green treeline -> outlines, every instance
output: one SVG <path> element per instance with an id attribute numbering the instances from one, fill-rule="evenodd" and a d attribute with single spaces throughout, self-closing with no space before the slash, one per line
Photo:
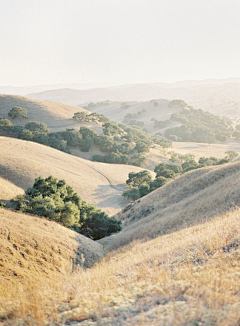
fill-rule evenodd
<path id="1" fill-rule="evenodd" d="M 207 157 L 202 157 L 196 162 L 193 154 L 182 155 L 175 153 L 172 154 L 171 161 L 168 163 L 161 163 L 156 166 L 155 167 L 154 171 L 156 175 L 154 179 L 149 171 L 145 170 L 136 173 L 134 172 L 129 173 L 129 177 L 126 183 L 128 188 L 123 194 L 123 196 L 129 198 L 127 199 L 135 200 L 144 196 L 156 189 L 163 186 L 163 185 L 177 177 L 189 171 L 208 166 L 219 165 L 230 162 L 239 155 L 233 151 L 228 151 L 226 156 L 220 160 L 214 157 L 205 158 Z"/>

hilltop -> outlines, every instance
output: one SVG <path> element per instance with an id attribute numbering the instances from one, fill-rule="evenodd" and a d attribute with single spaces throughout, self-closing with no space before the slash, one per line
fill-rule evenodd
<path id="1" fill-rule="evenodd" d="M 213 113 L 221 114 L 236 117 L 240 117 L 240 84 L 239 79 L 227 79 L 225 80 L 215 80 L 189 81 L 173 83 L 138 84 L 116 86 L 114 87 L 96 88 L 85 90 L 66 88 L 54 90 L 47 90 L 42 92 L 29 94 L 28 96 L 35 99 L 48 100 L 75 105 L 81 105 L 86 102 L 93 101 L 91 102 L 108 101 L 149 101 L 153 99 L 165 99 L 170 100 L 177 99 L 181 99 L 197 109 L 207 110 Z"/>
<path id="2" fill-rule="evenodd" d="M 30 121 L 36 121 L 41 122 L 47 124 L 48 128 L 52 131 L 56 132 L 63 129 L 68 128 L 79 128 L 80 124 L 73 121 L 72 118 L 75 112 L 82 111 L 88 113 L 88 111 L 82 108 L 60 103 L 56 103 L 49 101 L 40 101 L 31 99 L 26 97 L 10 95 L 0 95 L 0 118 L 5 118 L 9 119 L 8 114 L 10 110 L 14 107 L 22 107 L 28 110 L 28 119 L 23 121 L 17 121 L 17 125 L 23 125 Z M 11 122 L 15 123 L 14 121 Z"/>
<path id="3" fill-rule="evenodd" d="M 135 171 L 136 172 L 142 169 L 134 166 L 115 164 L 110 164 L 93 162 L 59 151 L 49 147 L 28 141 L 4 137 L 0 137 L 0 149 L 1 153 L 0 160 L 0 176 L 10 181 L 15 185 L 21 188 L 26 189 L 34 184 L 34 179 L 40 176 L 45 177 L 52 175 L 59 179 L 64 179 L 85 201 L 95 204 L 100 208 L 109 214 L 114 214 L 126 205 L 126 200 L 123 199 L 122 194 L 125 189 L 125 183 L 128 177 L 129 172 Z"/>
<path id="4" fill-rule="evenodd" d="M 224 212 L 234 209 L 240 204 L 240 161 L 238 161 L 220 166 L 202 168 L 188 172 L 142 198 L 127 206 L 120 212 L 114 216 L 123 221 L 123 230 L 117 234 L 100 241 L 103 244 L 110 250 L 128 243 L 136 239 L 140 239 L 151 238 L 183 228 L 200 223 L 209 218 L 220 215 Z"/>

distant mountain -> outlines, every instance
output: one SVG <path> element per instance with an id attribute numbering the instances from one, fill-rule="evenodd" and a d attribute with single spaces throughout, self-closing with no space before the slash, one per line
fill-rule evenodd
<path id="1" fill-rule="evenodd" d="M 52 90 L 48 90 L 38 93 L 34 93 L 27 95 L 31 98 L 43 100 L 48 100 L 75 105 L 82 105 L 87 102 L 112 101 L 147 101 L 155 99 L 165 99 L 170 100 L 177 99 L 181 99 L 196 108 L 200 108 L 214 113 L 231 115 L 231 111 L 235 113 L 234 116 L 240 116 L 240 79 L 236 78 L 237 79 L 221 80 L 191 81 L 186 81 L 169 84 L 165 83 L 153 84 L 143 84 L 127 85 L 104 88 L 97 88 L 82 90 L 67 88 Z"/>

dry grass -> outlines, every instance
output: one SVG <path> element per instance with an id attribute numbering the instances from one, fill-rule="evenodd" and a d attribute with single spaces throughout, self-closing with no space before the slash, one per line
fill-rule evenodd
<path id="1" fill-rule="evenodd" d="M 50 312 L 54 312 L 57 307 L 55 303 L 65 298 L 69 298 L 69 291 L 66 291 L 67 278 L 72 272 L 80 267 L 84 268 L 89 267 L 103 256 L 103 250 L 101 245 L 62 226 L 56 223 L 32 216 L 13 212 L 8 210 L 0 209 L 0 250 L 1 254 L 0 259 L 0 304 L 3 308 L 0 311 L 0 322 L 2 315 L 14 314 L 15 318 L 30 315 L 37 321 L 41 320 L 47 316 Z"/>
<path id="2" fill-rule="evenodd" d="M 21 301 L 19 293 L 15 299 L 20 301 L 21 309 L 13 311 L 12 324 L 16 322 L 15 317 L 26 319 L 27 313 L 37 317 L 35 322 L 30 325 L 43 325 L 45 320 L 55 319 L 60 326 L 60 320 L 74 326 L 74 320 L 78 321 L 78 325 L 156 325 L 161 326 L 180 325 L 185 326 L 204 325 L 237 326 L 240 322 L 239 298 L 240 294 L 239 284 L 240 266 L 240 211 L 219 217 L 212 221 L 151 240 L 147 242 L 135 242 L 110 254 L 90 269 L 80 270 L 69 277 L 66 283 L 62 287 L 60 280 L 57 285 L 54 280 L 50 281 L 35 298 L 31 298 L 32 292 Z M 12 294 L 17 289 L 12 287 Z M 50 309 L 46 315 L 46 307 Z"/>
<path id="3" fill-rule="evenodd" d="M 87 111 L 82 108 L 59 103 L 52 102 L 48 101 L 41 101 L 30 99 L 25 97 L 9 95 L 0 95 L 0 118 L 8 118 L 9 120 L 8 114 L 11 109 L 15 106 L 19 106 L 28 109 L 28 120 L 18 121 L 17 120 L 17 124 L 24 125 L 29 121 L 37 121 L 41 122 L 46 123 L 51 130 L 56 132 L 63 129 L 68 128 L 79 128 L 80 124 L 75 122 L 71 119 L 75 112 L 82 111 Z"/>
<path id="4" fill-rule="evenodd" d="M 64 313 L 71 319 L 95 318 L 97 325 L 107 325 L 107 321 L 111 321 L 109 325 L 225 325 L 239 325 L 240 319 L 239 299 L 240 295 L 239 283 L 240 269 L 240 211 L 220 217 L 213 221 L 152 240 L 145 243 L 136 242 L 113 253 L 89 270 L 80 272 L 76 281 L 76 296 L 79 300 L 79 311 L 75 310 L 76 317 L 72 311 Z"/>
<path id="5" fill-rule="evenodd" d="M 52 175 L 60 179 L 64 179 L 70 185 L 82 196 L 82 198 L 88 202 L 96 204 L 100 208 L 110 214 L 114 214 L 126 205 L 126 200 L 121 196 L 125 188 L 125 183 L 128 177 L 129 172 L 134 171 L 136 172 L 142 169 L 132 166 L 113 164 L 108 164 L 88 161 L 43 145 L 27 141 L 12 138 L 0 137 L 0 176 L 7 179 L 19 187 L 25 189 L 33 185 L 34 179 L 40 176 L 46 177 Z"/>
<path id="6" fill-rule="evenodd" d="M 135 239 L 151 238 L 200 223 L 209 218 L 220 215 L 227 211 L 234 209 L 240 204 L 240 161 L 216 167 L 209 167 L 189 172 L 160 188 L 123 209 L 115 216 L 123 221 L 124 227 L 121 232 L 100 241 L 106 246 L 107 250 L 111 250 L 128 243 Z"/>
<path id="7" fill-rule="evenodd" d="M 10 200 L 18 195 L 20 195 L 24 193 L 23 189 L 19 187 L 18 187 L 14 184 L 7 180 L 0 177 L 0 200 L 6 201 Z"/>

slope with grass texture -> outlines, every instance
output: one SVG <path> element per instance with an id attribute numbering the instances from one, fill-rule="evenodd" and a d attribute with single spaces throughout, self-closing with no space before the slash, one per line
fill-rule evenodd
<path id="1" fill-rule="evenodd" d="M 27 313 L 30 308 L 35 310 L 40 309 L 44 299 L 44 292 L 50 284 L 56 291 L 61 287 L 61 283 L 76 269 L 90 267 L 103 256 L 103 251 L 101 245 L 54 222 L 41 218 L 18 213 L 8 210 L 0 209 L 0 250 L 1 254 L 0 259 L 0 307 L 5 306 L 5 317 L 8 310 L 6 304 L 9 299 L 13 300 L 17 295 L 18 301 L 18 309 Z M 34 291 L 34 295 L 31 299 L 30 291 Z M 0 308 L 0 325 L 2 309 Z M 52 293 L 53 297 L 56 294 Z"/>
<path id="2" fill-rule="evenodd" d="M 0 118 L 5 118 L 10 119 L 14 124 L 21 125 L 25 125 L 29 121 L 38 121 L 46 124 L 51 131 L 56 132 L 68 128 L 75 128 L 79 129 L 80 124 L 75 122 L 72 118 L 75 112 L 82 111 L 89 112 L 83 108 L 71 106 L 66 104 L 57 103 L 48 101 L 41 101 L 30 99 L 25 97 L 9 95 L 0 95 Z M 27 109 L 28 113 L 28 119 L 19 120 L 13 119 L 12 121 L 8 116 L 9 111 L 15 106 L 20 107 Z"/>
<path id="3" fill-rule="evenodd" d="M 240 162 L 239 160 L 234 163 L 212 167 L 208 167 L 189 172 L 158 189 L 146 196 L 125 207 L 121 212 L 117 213 L 115 217 L 123 221 L 123 230 L 119 233 L 110 237 L 101 240 L 101 243 L 105 245 L 108 251 L 128 243 L 135 239 L 152 238 L 159 235 L 200 223 L 209 218 L 230 210 L 236 208 L 240 203 Z"/>
<path id="4" fill-rule="evenodd" d="M 147 242 L 137 241 L 107 255 L 103 260 L 87 270 L 80 269 L 66 279 L 64 286 L 55 279 L 49 279 L 47 290 L 44 286 L 36 291 L 36 283 L 28 291 L 24 297 L 17 287 L 11 287 L 7 294 L 8 283 L 6 283 L 2 314 L 2 320 L 10 310 L 8 325 L 19 325 L 20 321 L 24 324 L 44 325 L 54 321 L 54 325 L 86 326 L 111 325 L 147 325 L 170 326 L 175 325 L 188 326 L 199 325 L 238 326 L 240 322 L 239 287 L 240 263 L 240 212 L 236 211 L 229 214 L 220 216 L 212 221 L 153 239 Z"/>
<path id="5" fill-rule="evenodd" d="M 8 201 L 17 196 L 17 195 L 21 195 L 24 193 L 23 189 L 17 186 L 13 183 L 8 180 L 4 179 L 5 178 L 0 177 L 0 201 Z"/>
<path id="6" fill-rule="evenodd" d="M 49 147 L 28 141 L 5 137 L 0 137 L 0 177 L 7 179 L 17 186 L 26 189 L 33 185 L 35 178 L 40 176 L 45 177 L 52 175 L 59 179 L 64 179 L 86 202 L 95 204 L 100 208 L 109 214 L 114 214 L 126 205 L 126 201 L 122 196 L 123 191 L 125 191 L 125 183 L 128 177 L 129 172 L 139 172 L 141 168 L 126 165 L 110 164 L 93 162 L 59 151 Z"/>

